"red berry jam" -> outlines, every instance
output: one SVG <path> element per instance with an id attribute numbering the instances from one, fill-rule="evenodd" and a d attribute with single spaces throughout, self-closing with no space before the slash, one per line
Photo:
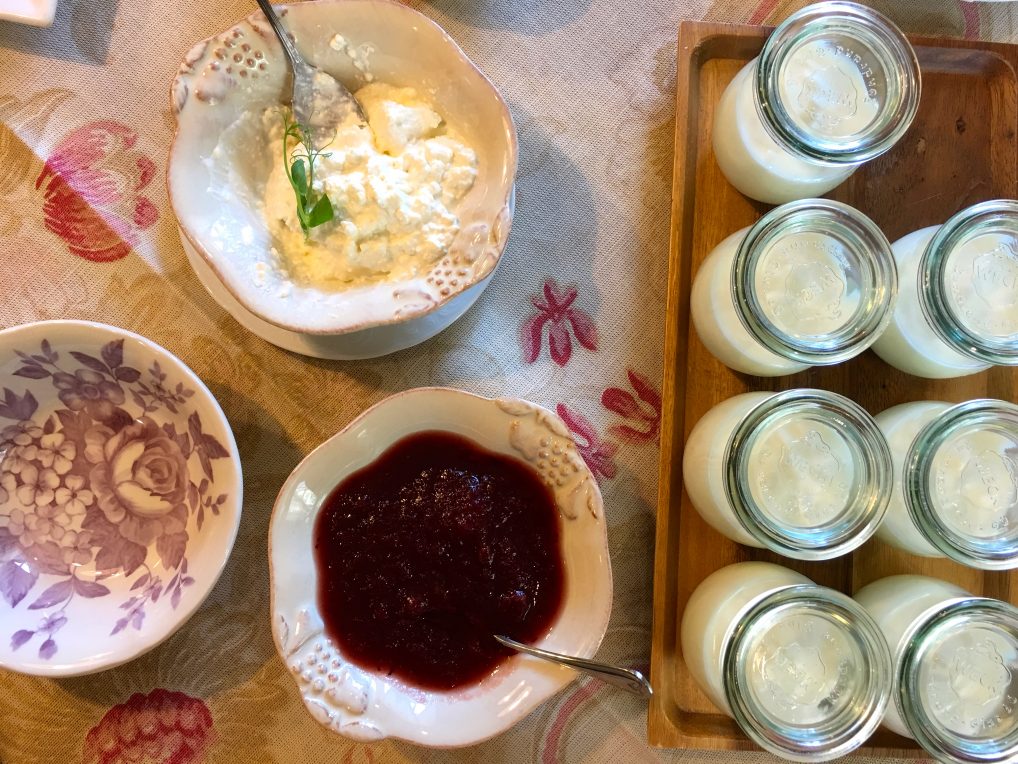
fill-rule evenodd
<path id="1" fill-rule="evenodd" d="M 553 496 L 537 474 L 522 461 L 486 450 L 469 440 L 446 432 L 428 431 L 409 436 L 393 445 L 371 464 L 346 478 L 324 501 L 314 529 L 314 548 L 319 580 L 318 601 L 327 632 L 347 659 L 365 668 L 394 676 L 421 688 L 445 690 L 480 681 L 512 653 L 492 639 L 496 632 L 524 642 L 536 641 L 550 628 L 562 604 L 564 575 L 560 550 L 558 512 Z"/>

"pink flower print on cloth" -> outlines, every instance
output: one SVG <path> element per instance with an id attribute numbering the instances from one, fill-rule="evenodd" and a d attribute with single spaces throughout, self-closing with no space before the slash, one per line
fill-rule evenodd
<path id="1" fill-rule="evenodd" d="M 522 328 L 522 340 L 524 360 L 531 364 L 539 357 L 543 343 L 544 327 L 548 326 L 549 347 L 552 360 L 560 366 L 565 366 L 571 356 L 573 347 L 571 333 L 575 335 L 577 341 L 586 349 L 596 352 L 598 343 L 598 332 L 592 319 L 586 311 L 574 306 L 579 292 L 574 285 L 561 290 L 554 278 L 548 278 L 543 285 L 543 297 L 532 295 L 530 300 L 537 313 L 526 320 Z"/>
<path id="2" fill-rule="evenodd" d="M 579 452 L 596 478 L 604 477 L 610 479 L 615 477 L 617 469 L 613 458 L 618 448 L 616 443 L 608 441 L 603 441 L 592 424 L 583 416 L 560 403 L 556 408 L 557 414 L 566 424 L 572 434 Z"/>
<path id="3" fill-rule="evenodd" d="M 65 241 L 73 255 L 95 262 L 111 262 L 125 257 L 138 242 L 137 232 L 151 227 L 159 217 L 158 209 L 142 192 L 151 182 L 157 172 L 153 161 L 136 149 L 138 134 L 128 126 L 112 120 L 102 120 L 86 124 L 66 136 L 56 147 L 36 181 L 36 186 L 44 195 L 43 213 L 46 227 Z"/>
<path id="4" fill-rule="evenodd" d="M 82 756 L 84 764 L 120 764 L 126 762 L 143 762 L 147 764 L 199 764 L 207 760 L 208 747 L 216 740 L 213 718 L 207 706 L 202 700 L 180 692 L 157 688 L 146 695 L 135 693 L 125 702 L 110 709 L 86 735 Z"/>
<path id="5" fill-rule="evenodd" d="M 636 395 L 617 387 L 609 387 L 602 394 L 602 405 L 630 422 L 626 424 L 613 425 L 608 428 L 608 432 L 626 443 L 639 444 L 656 442 L 659 436 L 662 404 L 660 396 L 646 377 L 628 368 L 627 375 L 631 386 Z"/>

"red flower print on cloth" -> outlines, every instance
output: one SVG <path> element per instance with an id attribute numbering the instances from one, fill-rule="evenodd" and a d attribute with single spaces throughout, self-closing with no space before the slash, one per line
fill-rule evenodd
<path id="1" fill-rule="evenodd" d="M 203 701 L 178 692 L 158 688 L 146 695 L 135 693 L 126 702 L 110 709 L 95 727 L 88 732 L 84 744 L 83 759 L 86 764 L 111 764 L 123 762 L 144 762 L 148 764 L 197 764 L 206 760 L 206 751 L 216 737 L 211 714 Z"/>
<path id="2" fill-rule="evenodd" d="M 573 436 L 577 449 L 596 479 L 600 476 L 610 479 L 615 477 L 617 469 L 613 458 L 619 446 L 613 442 L 602 440 L 593 425 L 584 417 L 578 413 L 571 410 L 564 404 L 559 403 L 556 408 L 557 414 L 566 424 Z"/>
<path id="3" fill-rule="evenodd" d="M 543 298 L 531 295 L 531 302 L 538 312 L 527 319 L 522 328 L 522 339 L 525 361 L 532 364 L 540 355 L 545 324 L 549 324 L 549 342 L 551 359 L 560 366 L 565 366 L 572 354 L 571 329 L 580 345 L 592 351 L 597 351 L 598 335 L 596 327 L 588 312 L 573 306 L 579 292 L 574 285 L 561 290 L 554 278 L 548 278 L 543 285 Z"/>
<path id="4" fill-rule="evenodd" d="M 71 133 L 58 144 L 36 181 L 36 188 L 43 191 L 45 199 L 43 209 L 46 227 L 66 242 L 72 254 L 94 262 L 111 262 L 125 257 L 137 243 L 137 231 L 149 228 L 158 220 L 158 209 L 141 192 L 154 178 L 155 166 L 151 159 L 136 150 L 137 133 L 126 125 L 111 120 L 88 123 Z"/>
<path id="5" fill-rule="evenodd" d="M 636 393 L 636 398 L 630 392 L 617 387 L 609 387 L 602 394 L 602 404 L 609 410 L 632 422 L 634 426 L 627 424 L 610 426 L 607 431 L 626 443 L 645 443 L 658 440 L 660 427 L 662 402 L 659 394 L 646 377 L 630 369 L 626 369 L 630 384 Z"/>

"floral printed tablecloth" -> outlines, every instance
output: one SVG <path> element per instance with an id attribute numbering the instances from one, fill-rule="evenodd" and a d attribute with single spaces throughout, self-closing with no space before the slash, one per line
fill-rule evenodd
<path id="1" fill-rule="evenodd" d="M 413 5 L 442 24 L 493 79 L 511 104 L 520 139 L 517 218 L 500 271 L 477 305 L 452 328 L 421 346 L 379 360 L 351 363 L 316 361 L 281 351 L 245 331 L 204 292 L 182 252 L 162 181 L 172 128 L 167 86 L 185 51 L 197 40 L 222 30 L 254 9 L 248 0 L 150 2 L 146 0 L 60 0 L 55 26 L 39 30 L 0 22 L 0 326 L 58 317 L 94 319 L 132 329 L 164 345 L 191 366 L 215 392 L 235 430 L 245 469 L 245 507 L 239 537 L 226 572 L 206 603 L 179 633 L 140 660 L 96 676 L 53 681 L 0 672 L 0 763 L 85 762 L 542 762 L 760 759 L 764 756 L 655 751 L 646 747 L 644 703 L 590 681 L 577 681 L 510 732 L 470 750 L 435 752 L 394 742 L 360 746 L 326 732 L 310 718 L 274 650 L 268 624 L 267 524 L 275 492 L 301 457 L 371 404 L 400 389 L 431 384 L 456 386 L 486 395 L 515 394 L 555 408 L 569 425 L 604 492 L 616 586 L 613 617 L 600 655 L 608 660 L 643 667 L 649 662 L 654 515 L 673 126 L 677 24 L 683 17 L 768 24 L 804 3 L 781 0 L 414 0 Z M 875 0 L 874 4 L 911 32 L 1003 40 L 1017 40 L 1018 13 L 1005 4 L 934 0 Z M 0 624 L 11 603 L 0 598 Z"/>

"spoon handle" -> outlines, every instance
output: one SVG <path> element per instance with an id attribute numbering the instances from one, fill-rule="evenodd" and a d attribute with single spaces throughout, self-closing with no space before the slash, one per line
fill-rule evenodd
<path id="1" fill-rule="evenodd" d="M 495 639 L 505 646 L 520 652 L 557 663 L 595 677 L 604 682 L 644 697 L 650 697 L 653 691 L 649 681 L 638 671 L 624 668 L 592 660 L 563 655 L 526 645 L 504 636 L 494 635 Z"/>
<path id="2" fill-rule="evenodd" d="M 268 0 L 257 0 L 258 4 L 276 35 L 281 43 L 294 71 L 303 64 L 303 60 L 277 14 Z"/>

